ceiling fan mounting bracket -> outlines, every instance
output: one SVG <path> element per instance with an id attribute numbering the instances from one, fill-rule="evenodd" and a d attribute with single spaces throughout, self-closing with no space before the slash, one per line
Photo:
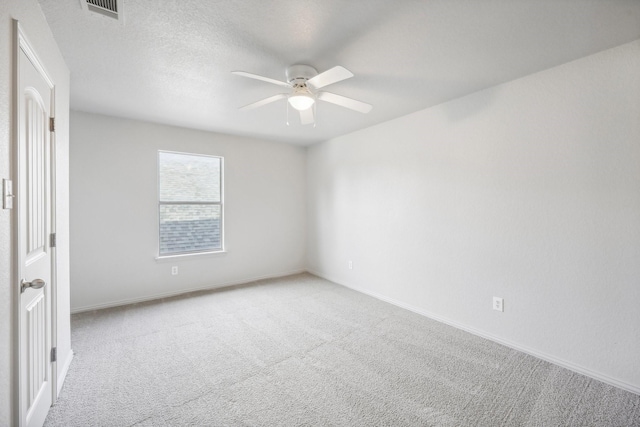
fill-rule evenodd
<path id="1" fill-rule="evenodd" d="M 296 64 L 298 65 L 293 65 L 287 68 L 286 73 L 287 82 L 293 85 L 302 85 L 308 80 L 316 76 L 318 73 L 316 69 L 308 65 Z"/>

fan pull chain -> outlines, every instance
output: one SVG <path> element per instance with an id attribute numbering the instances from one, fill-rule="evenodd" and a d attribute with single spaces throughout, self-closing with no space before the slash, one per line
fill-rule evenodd
<path id="1" fill-rule="evenodd" d="M 313 111 L 314 120 L 313 123 L 313 128 L 316 128 L 317 122 L 317 108 L 316 110 L 317 105 L 317 101 L 312 105 Z"/>
<path id="2" fill-rule="evenodd" d="M 290 108 L 289 107 L 289 103 L 287 99 L 286 106 L 286 125 L 289 126 L 290 126 L 289 116 L 289 112 Z"/>

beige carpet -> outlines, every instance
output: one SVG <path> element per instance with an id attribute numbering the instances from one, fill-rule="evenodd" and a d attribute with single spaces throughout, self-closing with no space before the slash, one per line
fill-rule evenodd
<path id="1" fill-rule="evenodd" d="M 305 273 L 220 291 L 205 292 L 72 316 L 72 345 L 76 354 L 60 397 L 47 418 L 47 426 L 640 426 L 640 397 L 361 294 Z"/>

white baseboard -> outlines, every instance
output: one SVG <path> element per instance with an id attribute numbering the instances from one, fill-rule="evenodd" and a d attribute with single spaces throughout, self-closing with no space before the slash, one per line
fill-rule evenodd
<path id="1" fill-rule="evenodd" d="M 59 396 L 63 386 L 65 379 L 74 356 L 73 350 L 70 350 L 67 358 L 60 372 L 58 372 L 57 383 L 57 396 Z"/>
<path id="2" fill-rule="evenodd" d="M 462 330 L 538 358 L 572 371 L 633 393 L 640 395 L 640 386 L 625 382 L 593 370 L 540 351 L 528 347 L 512 341 L 501 338 L 486 332 L 435 314 L 423 309 L 383 295 L 373 292 L 338 281 L 312 270 L 307 270 L 309 273 L 341 285 L 358 292 L 365 294 L 440 322 Z"/>
<path id="3" fill-rule="evenodd" d="M 217 289 L 250 283 L 255 281 L 282 277 L 306 272 L 306 269 L 293 270 L 293 271 L 278 273 L 267 275 L 247 278 L 229 282 L 226 282 L 199 287 L 179 290 L 179 291 L 170 292 L 147 295 L 141 297 L 124 299 L 86 306 L 76 307 L 71 307 L 71 314 L 108 308 L 155 300 L 200 291 Z"/>

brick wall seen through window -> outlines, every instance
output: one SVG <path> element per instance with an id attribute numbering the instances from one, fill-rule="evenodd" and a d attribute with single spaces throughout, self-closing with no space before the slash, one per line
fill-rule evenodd
<path id="1" fill-rule="evenodd" d="M 223 159 L 219 157 L 203 155 L 159 151 L 158 157 L 159 189 L 159 256 L 165 256 L 191 253 L 223 251 L 223 220 L 222 191 Z"/>

